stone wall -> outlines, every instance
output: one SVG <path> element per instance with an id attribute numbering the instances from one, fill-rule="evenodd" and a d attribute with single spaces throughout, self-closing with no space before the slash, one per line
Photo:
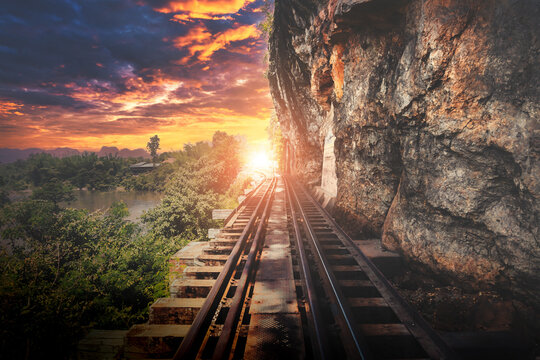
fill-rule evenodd
<path id="1" fill-rule="evenodd" d="M 540 91 L 539 35 L 540 2 L 532 0 L 513 1 L 501 0 L 276 0 L 273 33 L 270 40 L 270 84 L 275 106 L 285 136 L 295 151 L 295 172 L 306 183 L 320 186 L 325 138 L 330 130 L 334 134 L 337 183 L 336 213 L 364 233 L 381 236 L 384 246 L 399 251 L 406 257 L 451 280 L 482 288 L 496 286 L 538 306 L 540 297 L 539 205 L 537 199 L 540 193 L 538 162 L 540 144 L 538 126 Z"/>

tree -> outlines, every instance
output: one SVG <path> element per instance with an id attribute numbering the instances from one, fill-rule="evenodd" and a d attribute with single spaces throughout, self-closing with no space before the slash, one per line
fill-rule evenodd
<path id="1" fill-rule="evenodd" d="M 206 240 L 207 229 L 218 225 L 211 217 L 212 209 L 218 208 L 218 196 L 212 191 L 206 188 L 207 184 L 212 177 L 207 168 L 198 171 L 193 165 L 178 170 L 168 184 L 161 204 L 150 210 L 143 217 L 143 221 L 148 224 L 155 235 L 167 238 L 175 239 L 175 241 L 186 240 Z"/>
<path id="2" fill-rule="evenodd" d="M 11 202 L 9 197 L 7 191 L 3 190 L 0 190 L 0 207 L 1 207 L 5 205 L 10 203 Z"/>
<path id="3" fill-rule="evenodd" d="M 159 135 L 154 135 L 147 144 L 147 148 L 152 158 L 153 164 L 155 164 L 157 159 L 157 150 L 159 150 L 160 149 L 159 144 L 160 140 L 158 136 Z"/>
<path id="4" fill-rule="evenodd" d="M 76 199 L 73 193 L 73 189 L 71 185 L 67 185 L 62 183 L 58 181 L 51 181 L 38 188 L 34 190 L 32 195 L 32 199 L 50 201 L 57 205 L 61 202 L 70 202 Z"/>
<path id="5" fill-rule="evenodd" d="M 212 190 L 222 194 L 226 191 L 235 179 L 241 167 L 240 154 L 240 142 L 234 137 L 224 132 L 218 131 L 213 135 L 212 144 L 212 152 L 209 159 L 204 159 L 204 163 L 210 172 L 214 172 L 213 179 L 208 180 L 213 183 Z"/>
<path id="6" fill-rule="evenodd" d="M 24 357 L 28 359 L 73 359 L 77 342 L 88 327 L 109 328 L 129 328 L 132 324 L 146 321 L 149 304 L 159 297 L 167 296 L 168 260 L 181 246 L 170 239 L 145 232 L 139 225 L 126 220 L 128 211 L 124 203 L 116 203 L 105 213 L 89 213 L 85 210 L 63 209 L 46 200 L 23 200 L 0 208 L 0 228 L 2 232 L 2 242 L 11 249 L 0 253 L 0 359 L 14 359 Z"/>

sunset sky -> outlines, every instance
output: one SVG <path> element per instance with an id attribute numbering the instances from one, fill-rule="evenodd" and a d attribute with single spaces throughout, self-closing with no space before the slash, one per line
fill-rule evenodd
<path id="1" fill-rule="evenodd" d="M 155 134 L 160 136 L 163 150 L 179 149 L 184 143 L 209 139 L 216 130 L 245 135 L 250 143 L 256 144 L 267 138 L 265 130 L 271 107 L 267 81 L 264 77 L 263 57 L 266 45 L 256 25 L 263 19 L 261 0 L 3 0 L 0 6 L 0 147 L 19 148 L 40 147 L 46 149 L 65 147 L 94 150 L 103 145 L 132 148 L 145 147 L 149 137 Z"/>

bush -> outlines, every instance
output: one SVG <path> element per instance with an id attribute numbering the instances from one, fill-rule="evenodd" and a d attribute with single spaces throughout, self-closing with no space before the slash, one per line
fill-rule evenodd
<path id="1" fill-rule="evenodd" d="M 145 321 L 149 304 L 159 297 L 167 296 L 167 259 L 183 244 L 151 233 L 144 233 L 139 225 L 126 221 L 128 213 L 125 203 L 115 203 L 106 214 L 88 214 L 85 210 L 60 209 L 52 202 L 44 200 L 28 200 L 6 206 L 0 213 L 2 236 L 7 245 L 0 257 L 0 317 L 2 324 L 0 358 L 17 358 L 22 354 L 28 353 L 30 358 L 41 358 L 46 354 L 60 359 L 69 357 L 76 343 L 86 328 L 96 326 L 102 328 L 127 328 L 137 322 Z"/>
<path id="2" fill-rule="evenodd" d="M 60 208 L 59 203 L 69 198 L 71 181 L 80 181 L 77 186 L 88 182 L 98 186 L 111 182 L 88 178 L 80 172 L 86 166 L 78 166 L 77 171 L 52 164 L 57 161 L 48 156 L 37 156 L 24 165 L 32 169 L 31 183 L 38 186 L 30 199 L 13 203 L 5 202 L 0 211 L 0 319 L 3 325 L 0 330 L 0 359 L 20 358 L 22 353 L 27 358 L 51 358 L 60 359 L 73 357 L 75 345 L 87 329 L 94 327 L 114 329 L 130 327 L 147 319 L 148 307 L 156 298 L 168 296 L 168 258 L 191 240 L 205 240 L 208 228 L 218 224 L 210 218 L 212 209 L 220 206 L 220 200 L 235 198 L 241 190 L 242 179 L 230 187 L 239 172 L 239 144 L 232 136 L 217 132 L 211 146 L 204 142 L 186 146 L 183 151 L 173 154 L 177 161 L 143 176 L 131 177 L 131 181 L 140 181 L 142 185 L 153 181 L 166 192 L 161 204 L 143 216 L 143 226 L 126 220 L 129 213 L 125 203 L 114 203 L 106 213 L 89 213 L 84 210 Z M 118 163 L 116 159 L 100 160 L 92 154 L 69 160 L 89 164 L 101 170 Z"/>

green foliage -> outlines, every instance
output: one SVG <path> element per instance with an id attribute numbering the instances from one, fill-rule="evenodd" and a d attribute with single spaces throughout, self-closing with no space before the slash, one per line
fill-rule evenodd
<path id="1" fill-rule="evenodd" d="M 172 163 L 164 163 L 158 168 L 150 172 L 141 174 L 134 176 L 125 178 L 122 183 L 125 189 L 129 190 L 150 191 L 155 191 L 164 192 L 167 184 L 176 172 L 187 166 L 192 166 L 199 161 L 198 167 L 214 167 L 219 174 L 218 179 L 208 179 L 208 181 L 212 180 L 214 184 L 209 184 L 208 188 L 213 188 L 217 191 L 223 191 L 215 183 L 221 181 L 224 187 L 231 182 L 229 175 L 233 180 L 239 165 L 239 154 L 240 148 L 234 137 L 221 133 L 217 138 L 218 146 L 214 146 L 213 143 L 205 142 L 198 142 L 194 144 L 189 143 L 184 145 L 183 151 L 165 153 L 160 155 L 161 159 L 172 158 L 176 161 Z M 226 173 L 220 174 L 219 164 L 223 165 L 224 162 L 228 168 L 223 169 Z M 217 155 L 221 152 L 226 155 Z M 229 155 L 231 158 L 227 159 Z"/>
<path id="2" fill-rule="evenodd" d="M 143 221 L 151 227 L 152 231 L 158 236 L 170 238 L 189 240 L 207 240 L 207 228 L 215 227 L 219 224 L 211 219 L 211 210 L 220 206 L 220 202 L 231 185 L 235 180 L 240 169 L 240 144 L 234 137 L 218 131 L 214 134 L 211 147 L 202 143 L 198 143 L 194 145 L 186 145 L 180 156 L 184 159 L 183 166 L 177 170 L 169 181 L 161 204 L 144 215 Z"/>
<path id="3" fill-rule="evenodd" d="M 0 319 L 2 320 L 0 358 L 17 358 L 28 351 L 31 358 L 41 358 L 46 354 L 53 355 L 57 358 L 67 358 L 86 327 L 95 326 L 102 328 L 127 328 L 134 323 L 145 321 L 148 306 L 155 298 L 167 295 L 167 258 L 181 246 L 172 240 L 142 232 L 140 226 L 124 219 L 128 214 L 126 204 L 116 202 L 106 214 L 88 214 L 85 210 L 59 209 L 52 202 L 40 200 L 28 200 L 5 206 L 0 213 L 0 222 L 2 237 L 8 246 L 0 258 Z"/>
<path id="4" fill-rule="evenodd" d="M 129 216 L 129 211 L 127 205 L 122 201 L 115 201 L 110 207 L 109 212 L 108 210 L 108 215 L 114 219 L 121 219 Z"/>
<path id="5" fill-rule="evenodd" d="M 206 182 L 211 189 L 219 193 L 224 193 L 235 179 L 239 171 L 241 164 L 239 150 L 240 152 L 240 143 L 232 136 L 230 136 L 223 132 L 218 131 L 213 135 L 212 146 L 212 150 L 208 157 L 199 159 L 199 168 L 202 169 L 206 166 L 210 169 L 209 177 Z"/>
<path id="6" fill-rule="evenodd" d="M 264 16 L 263 20 L 258 24 L 258 29 L 262 32 L 265 37 L 265 40 L 268 40 L 273 30 L 274 14 L 273 15 L 274 0 L 265 0 L 262 6 L 261 5 L 261 10 Z"/>
<path id="7" fill-rule="evenodd" d="M 62 202 L 70 202 L 76 199 L 73 193 L 73 187 L 68 184 L 64 184 L 60 182 L 56 181 L 47 183 L 38 188 L 34 189 L 32 195 L 32 199 L 41 200 L 51 201 L 55 204 Z"/>
<path id="8" fill-rule="evenodd" d="M 159 145 L 160 141 L 158 135 L 154 135 L 154 136 L 150 138 L 149 142 L 147 144 L 147 148 L 152 158 L 153 163 L 156 163 L 158 156 L 156 151 L 160 149 Z"/>
<path id="9" fill-rule="evenodd" d="M 187 171 L 179 171 L 171 181 L 167 188 L 165 195 L 160 205 L 146 213 L 143 217 L 143 221 L 151 227 L 153 233 L 159 236 L 166 238 L 191 240 L 201 240 L 206 239 L 206 233 L 208 228 L 216 225 L 211 219 L 211 213 L 212 209 L 216 208 L 218 203 L 216 195 L 210 191 L 204 191 L 199 173 L 193 173 Z"/>
<path id="10" fill-rule="evenodd" d="M 209 167 L 214 167 L 219 176 L 212 185 L 218 193 L 225 191 L 234 178 L 240 163 L 238 159 L 239 144 L 233 137 L 221 132 L 216 132 L 212 143 L 206 142 L 185 145 L 183 151 L 164 153 L 153 160 L 164 160 L 170 157 L 175 159 L 174 163 L 165 163 L 151 172 L 135 175 L 131 173 L 129 166 L 142 159 L 126 159 L 113 156 L 99 157 L 94 153 L 84 153 L 80 155 L 61 158 L 54 157 L 48 153 L 33 154 L 26 160 L 20 160 L 14 163 L 0 165 L 0 188 L 4 191 L 22 190 L 29 187 L 38 188 L 50 183 L 59 182 L 79 189 L 86 188 L 90 190 L 109 190 L 122 185 L 126 190 L 155 191 L 162 192 L 174 172 L 187 164 L 199 161 L 203 167 L 207 161 Z M 157 145 L 156 152 L 159 147 L 159 139 L 156 134 L 150 141 Z"/>
<path id="11" fill-rule="evenodd" d="M 238 176 L 228 189 L 224 196 L 221 197 L 220 202 L 220 208 L 232 209 L 237 207 L 239 204 L 238 197 L 244 194 L 244 189 L 249 188 L 253 180 L 248 174 L 243 176 Z"/>
<path id="12" fill-rule="evenodd" d="M 148 306 L 159 297 L 168 296 L 168 258 L 191 240 L 205 240 L 208 228 L 218 225 L 211 218 L 211 210 L 228 202 L 234 203 L 250 179 L 238 179 L 240 145 L 235 138 L 217 131 L 211 143 L 203 142 L 186 145 L 182 151 L 166 154 L 176 159 L 175 163 L 162 165 L 155 171 L 137 176 L 120 176 L 130 163 L 114 157 L 100 158 L 92 154 L 61 159 L 41 154 L 19 164 L 23 170 L 11 178 L 2 177 L 5 184 L 29 180 L 36 188 L 30 199 L 12 203 L 4 201 L 0 213 L 0 328 L 0 358 L 73 358 L 75 345 L 87 329 L 94 327 L 109 329 L 127 328 L 135 323 L 147 321 Z M 141 181 L 135 187 L 148 186 L 152 182 L 165 192 L 161 204 L 144 215 L 142 225 L 125 220 L 129 212 L 124 202 L 115 203 L 104 213 L 89 213 L 85 210 L 63 209 L 57 203 L 68 200 L 72 184 L 78 181 L 85 187 L 95 170 L 103 182 L 129 185 L 129 181 Z M 106 173 L 111 174 L 115 181 L 103 180 Z"/>
<path id="13" fill-rule="evenodd" d="M 125 159 L 114 156 L 99 157 L 94 153 L 85 153 L 79 155 L 61 158 L 54 157 L 49 154 L 40 153 L 31 155 L 28 159 L 9 164 L 0 165 L 0 184 L 4 190 L 22 190 L 29 186 L 39 187 L 52 182 L 63 182 L 80 189 L 86 187 L 93 190 L 107 190 L 120 185 L 125 179 L 133 176 L 129 169 L 129 165 L 135 163 L 138 159 Z"/>
<path id="14" fill-rule="evenodd" d="M 165 186 L 171 176 L 178 167 L 171 164 L 163 164 L 163 165 L 147 173 L 125 177 L 121 184 L 126 190 L 149 191 L 154 191 L 161 192 L 165 190 Z"/>
<path id="15" fill-rule="evenodd" d="M 8 204 L 11 202 L 9 197 L 7 191 L 3 190 L 0 190 L 0 208 L 7 204 Z"/>
<path id="16" fill-rule="evenodd" d="M 274 21 L 274 12 L 273 14 L 274 0 L 265 0 L 262 6 L 261 5 L 261 10 L 264 16 L 263 20 L 258 24 L 258 28 L 261 32 L 265 41 L 267 41 L 267 48 L 264 54 L 263 61 L 265 68 L 264 76 L 268 79 L 269 63 L 269 40 L 273 31 Z"/>
<path id="17" fill-rule="evenodd" d="M 194 144 L 189 143 L 184 145 L 184 149 L 181 153 L 180 159 L 190 159 L 197 160 L 205 155 L 210 153 L 211 149 L 212 149 L 210 143 L 201 141 Z"/>

